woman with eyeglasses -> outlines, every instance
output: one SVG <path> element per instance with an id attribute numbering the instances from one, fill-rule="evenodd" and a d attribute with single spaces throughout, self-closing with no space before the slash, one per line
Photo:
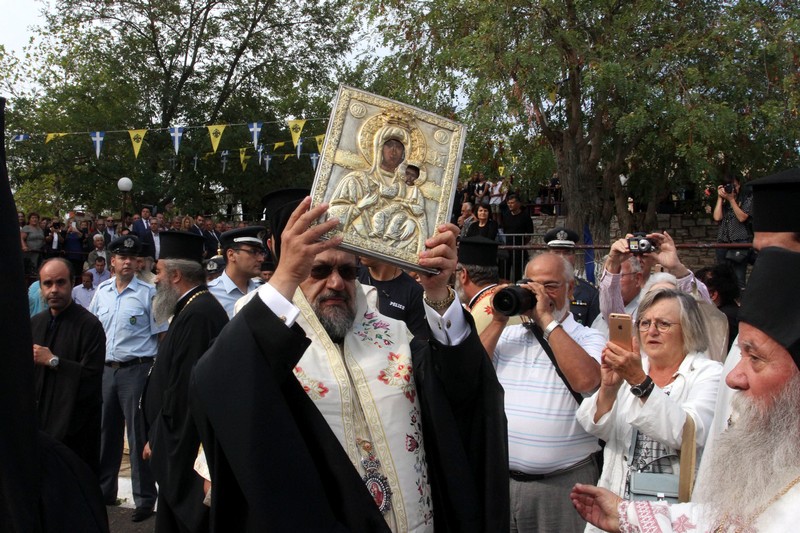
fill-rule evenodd
<path id="1" fill-rule="evenodd" d="M 625 498 L 630 498 L 629 485 L 630 471 L 636 471 L 679 474 L 679 458 L 684 424 L 687 416 L 691 416 L 696 426 L 696 442 L 699 456 L 713 418 L 716 397 L 723 365 L 709 359 L 705 353 L 708 343 L 706 326 L 696 301 L 688 294 L 673 289 L 652 289 L 644 296 L 639 306 L 634 326 L 633 351 L 629 351 L 609 341 L 602 355 L 600 390 L 583 402 L 577 412 L 577 420 L 586 431 L 605 441 L 604 464 L 598 486 L 609 489 Z M 588 524 L 586 531 L 601 531 Z"/>

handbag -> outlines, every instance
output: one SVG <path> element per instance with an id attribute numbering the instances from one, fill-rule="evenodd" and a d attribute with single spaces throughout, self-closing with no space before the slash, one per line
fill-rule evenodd
<path id="1" fill-rule="evenodd" d="M 728 249 L 725 254 L 725 259 L 732 262 L 736 264 L 741 264 L 746 262 L 749 258 L 749 249 Z"/>
<path id="2" fill-rule="evenodd" d="M 696 462 L 695 423 L 691 416 L 687 414 L 682 435 L 681 453 L 661 456 L 646 464 L 642 468 L 664 459 L 680 457 L 680 475 L 629 470 L 629 491 L 632 500 L 665 501 L 671 503 L 684 503 L 690 500 L 693 487 Z M 634 430 L 631 448 L 629 455 L 629 465 L 632 465 L 635 445 L 638 431 Z"/>

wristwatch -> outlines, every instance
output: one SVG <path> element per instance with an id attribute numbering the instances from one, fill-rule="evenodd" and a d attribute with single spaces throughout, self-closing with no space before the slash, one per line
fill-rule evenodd
<path id="1" fill-rule="evenodd" d="M 49 361 L 48 363 L 49 367 L 54 369 L 58 367 L 60 361 L 58 356 L 53 356 Z"/>
<path id="2" fill-rule="evenodd" d="M 641 384 L 631 386 L 630 390 L 633 395 L 640 398 L 645 398 L 650 395 L 654 387 L 654 383 L 649 374 Z"/>
<path id="3" fill-rule="evenodd" d="M 554 330 L 562 325 L 556 320 L 552 320 L 548 325 L 543 331 L 543 337 L 545 341 L 548 341 L 550 336 Z"/>

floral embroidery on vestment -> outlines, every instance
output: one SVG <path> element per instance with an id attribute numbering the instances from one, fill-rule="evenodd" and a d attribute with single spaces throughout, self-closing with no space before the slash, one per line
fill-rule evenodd
<path id="1" fill-rule="evenodd" d="M 433 517 L 432 501 L 430 491 L 430 486 L 428 480 L 428 470 L 423 448 L 422 450 L 423 440 L 422 429 L 420 415 L 418 408 L 414 407 L 410 412 L 410 419 L 411 433 L 406 435 L 406 450 L 410 453 L 414 453 L 414 468 L 418 476 L 416 483 L 419 496 L 419 509 L 424 513 L 421 519 L 426 524 L 431 524 Z"/>
<path id="2" fill-rule="evenodd" d="M 299 381 L 307 395 L 313 400 L 318 400 L 324 397 L 330 390 L 321 382 L 309 377 L 301 367 L 295 365 L 294 372 L 297 380 Z"/>
<path id="3" fill-rule="evenodd" d="M 413 373 L 410 360 L 408 356 L 403 356 L 402 354 L 390 352 L 388 358 L 388 365 L 385 369 L 381 370 L 378 376 L 379 381 L 391 386 L 397 387 L 401 389 L 406 397 L 413 403 L 415 399 L 415 388 L 414 383 L 411 378 Z"/>
<path id="4" fill-rule="evenodd" d="M 682 513 L 672 524 L 673 531 L 676 533 L 685 533 L 691 530 L 697 529 L 695 525 L 691 523 L 688 516 Z"/>
<path id="5" fill-rule="evenodd" d="M 359 325 L 354 328 L 354 334 L 362 340 L 372 343 L 376 348 L 382 348 L 393 345 L 394 341 L 390 332 L 388 323 L 380 319 L 378 313 L 369 311 L 363 315 L 364 320 Z"/>

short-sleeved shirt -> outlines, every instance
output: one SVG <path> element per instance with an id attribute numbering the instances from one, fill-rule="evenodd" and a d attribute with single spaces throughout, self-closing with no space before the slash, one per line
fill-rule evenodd
<path id="1" fill-rule="evenodd" d="M 37 226 L 26 225 L 19 231 L 26 234 L 26 244 L 30 251 L 41 251 L 44 245 L 45 239 L 43 231 Z"/>
<path id="2" fill-rule="evenodd" d="M 752 237 L 747 224 L 739 221 L 734 211 L 729 202 L 725 202 L 723 206 L 723 214 L 718 231 L 717 242 L 744 242 L 751 241 Z M 740 209 L 750 217 L 752 215 L 753 197 L 751 192 L 748 193 L 742 192 L 742 196 L 736 201 L 741 200 L 739 205 Z"/>
<path id="3" fill-rule="evenodd" d="M 234 308 L 237 301 L 246 294 L 242 292 L 227 274 L 228 273 L 224 271 L 222 275 L 207 284 L 209 290 L 227 312 L 229 319 L 232 319 L 234 315 Z M 247 293 L 250 293 L 258 288 L 258 284 L 251 278 L 248 282 Z"/>
<path id="4" fill-rule="evenodd" d="M 574 465 L 599 449 L 597 438 L 585 431 L 578 423 L 575 415 L 578 405 L 534 335 L 522 325 L 505 327 L 498 341 L 493 360 L 499 380 L 505 391 L 505 410 L 508 421 L 509 469 L 530 474 L 546 474 Z M 570 314 L 562 323 L 565 332 L 599 364 L 602 351 L 606 343 L 604 336 L 593 329 L 579 325 Z"/>
<path id="5" fill-rule="evenodd" d="M 89 309 L 100 321 L 106 333 L 106 362 L 125 362 L 140 357 L 155 357 L 157 350 L 157 335 L 167 330 L 169 325 L 168 320 L 160 324 L 155 322 L 152 312 L 152 301 L 156 291 L 155 286 L 144 282 L 135 277 L 131 281 L 121 292 L 117 291 L 115 278 L 109 279 L 98 286 Z"/>

